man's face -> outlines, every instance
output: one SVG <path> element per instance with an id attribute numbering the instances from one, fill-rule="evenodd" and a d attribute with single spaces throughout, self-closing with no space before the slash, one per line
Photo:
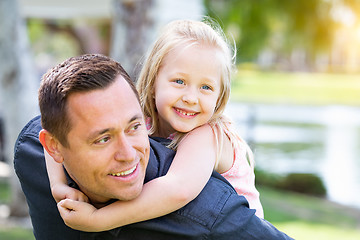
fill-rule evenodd
<path id="1" fill-rule="evenodd" d="M 64 165 L 69 174 L 76 182 L 84 193 L 90 198 L 93 203 L 103 203 L 111 199 L 128 200 L 135 198 L 141 193 L 149 156 L 149 141 L 141 109 L 136 97 L 131 88 L 120 75 L 115 82 L 105 89 L 92 91 L 84 93 L 75 93 L 69 96 L 67 109 L 71 125 L 67 138 L 70 147 L 61 146 L 60 150 L 64 160 Z"/>

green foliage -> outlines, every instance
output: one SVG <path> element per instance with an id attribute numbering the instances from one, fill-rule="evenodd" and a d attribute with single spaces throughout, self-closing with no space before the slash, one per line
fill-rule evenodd
<path id="1" fill-rule="evenodd" d="M 317 176 L 313 174 L 305 173 L 291 173 L 285 176 L 274 174 L 259 170 L 255 171 L 257 185 L 271 187 L 277 189 L 295 192 L 306 194 L 314 196 L 323 197 L 326 195 L 326 189 L 321 179 Z"/>
<path id="2" fill-rule="evenodd" d="M 284 177 L 280 183 L 279 181 L 279 187 L 282 189 L 297 192 L 316 196 L 323 197 L 326 195 L 326 189 L 321 179 L 317 176 L 313 174 L 305 173 L 291 173 Z"/>
<path id="3" fill-rule="evenodd" d="M 237 46 L 239 50 L 238 59 L 240 62 L 251 61 L 257 58 L 258 54 L 262 49 L 266 48 L 274 50 L 280 54 L 290 54 L 293 49 L 305 49 L 313 62 L 317 52 L 326 52 L 330 50 L 337 25 L 331 14 L 332 8 L 337 4 L 333 1 L 317 0 L 244 0 L 240 1 L 236 0 L 205 0 L 205 5 L 209 15 L 221 23 L 226 32 L 230 32 L 234 33 Z M 353 0 L 343 4 L 355 4 Z"/>

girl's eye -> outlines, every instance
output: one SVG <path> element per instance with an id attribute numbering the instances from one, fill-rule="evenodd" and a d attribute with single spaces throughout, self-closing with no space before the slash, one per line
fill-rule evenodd
<path id="1" fill-rule="evenodd" d="M 175 82 L 175 83 L 180 84 L 184 84 L 184 81 L 180 79 L 176 79 Z"/>
<path id="2" fill-rule="evenodd" d="M 208 85 L 204 85 L 200 88 L 206 90 L 213 90 L 211 89 L 213 88 Z"/>

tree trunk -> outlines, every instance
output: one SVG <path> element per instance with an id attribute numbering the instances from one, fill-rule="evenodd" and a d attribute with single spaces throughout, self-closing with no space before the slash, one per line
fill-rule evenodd
<path id="1" fill-rule="evenodd" d="M 131 78 L 135 81 L 139 69 L 137 67 L 147 48 L 151 39 L 152 34 L 151 33 L 154 29 L 153 25 L 154 21 L 153 17 L 151 13 L 154 6 L 154 0 L 113 0 L 114 7 L 112 33 L 112 40 L 110 50 L 110 56 L 121 63 L 124 68 L 129 74 Z"/>
<path id="2" fill-rule="evenodd" d="M 112 32 L 112 40 L 110 44 L 110 56 L 121 63 L 124 68 L 129 74 L 134 81 L 135 81 L 141 68 L 141 61 L 149 47 L 156 37 L 163 26 L 174 19 L 193 19 L 200 20 L 204 11 L 203 0 L 117 0 L 113 0 L 114 6 Z"/>
<path id="3" fill-rule="evenodd" d="M 23 126 L 34 116 L 38 114 L 37 101 L 37 91 L 39 82 L 36 76 L 35 71 L 30 54 L 27 34 L 24 22 L 19 15 L 17 1 L 11 0 L 0 0 L 0 88 L 0 110 L 4 125 L 4 150 L 5 158 L 13 169 L 13 150 L 16 139 Z M 10 181 L 12 192 L 12 197 L 10 209 L 11 216 L 26 216 L 28 213 L 27 208 L 21 188 L 17 178 L 16 178 L 13 170 L 11 172 Z"/>

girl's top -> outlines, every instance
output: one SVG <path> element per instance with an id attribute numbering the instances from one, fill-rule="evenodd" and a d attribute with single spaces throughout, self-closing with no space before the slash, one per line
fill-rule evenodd
<path id="1" fill-rule="evenodd" d="M 234 155 L 233 164 L 231 168 L 227 171 L 221 174 L 225 179 L 229 181 L 239 195 L 243 195 L 249 203 L 250 208 L 256 210 L 256 215 L 261 218 L 265 218 L 264 217 L 263 209 L 260 201 L 259 194 L 255 186 L 255 179 L 254 168 L 253 164 L 249 163 L 247 156 L 248 156 L 247 151 L 249 148 L 245 141 L 240 138 L 231 127 L 231 123 L 227 121 L 222 121 L 222 125 L 226 135 L 229 139 L 232 144 L 234 151 Z M 151 126 L 151 118 L 146 118 L 146 126 L 149 130 Z M 171 134 L 167 139 L 173 139 L 174 135 L 175 134 Z"/>
<path id="2" fill-rule="evenodd" d="M 248 162 L 248 149 L 250 150 L 248 146 L 243 139 L 240 138 L 231 127 L 231 123 L 223 124 L 225 133 L 230 140 L 232 144 L 234 151 L 234 155 L 233 164 L 231 168 L 227 171 L 221 174 L 224 178 L 228 180 L 235 189 L 239 195 L 245 196 L 248 201 L 251 208 L 256 210 L 256 215 L 261 218 L 265 218 L 264 217 L 263 209 L 260 201 L 259 194 L 255 186 L 255 179 L 254 168 L 253 163 Z"/>

